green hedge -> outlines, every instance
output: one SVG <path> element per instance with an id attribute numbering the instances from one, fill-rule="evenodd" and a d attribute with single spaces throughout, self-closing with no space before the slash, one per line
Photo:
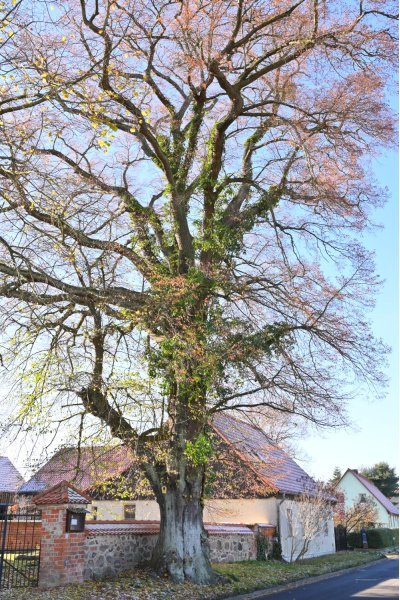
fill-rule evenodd
<path id="1" fill-rule="evenodd" d="M 375 529 L 366 529 L 368 544 L 368 548 L 374 548 L 397 547 L 399 544 L 399 533 L 398 529 L 377 528 Z M 347 535 L 347 542 L 350 547 L 362 548 L 361 532 L 352 532 Z"/>

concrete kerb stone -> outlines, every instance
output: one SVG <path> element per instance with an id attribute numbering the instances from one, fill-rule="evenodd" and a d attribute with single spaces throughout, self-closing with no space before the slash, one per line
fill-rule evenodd
<path id="1" fill-rule="evenodd" d="M 339 576 L 344 574 L 364 568 L 366 566 L 370 566 L 381 563 L 379 562 L 386 558 L 395 558 L 395 555 L 387 556 L 383 553 L 381 558 L 364 564 L 339 570 L 313 577 L 302 579 L 285 584 L 283 584 L 272 587 L 257 590 L 253 592 L 227 597 L 225 600 L 256 600 L 265 596 L 288 590 L 295 589 L 304 585 L 315 583 Z"/>

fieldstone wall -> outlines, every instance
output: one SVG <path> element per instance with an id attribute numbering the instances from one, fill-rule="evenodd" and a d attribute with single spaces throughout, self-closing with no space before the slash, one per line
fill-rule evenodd
<path id="1" fill-rule="evenodd" d="M 210 557 L 212 562 L 234 562 L 246 560 L 256 560 L 256 542 L 255 535 L 227 534 L 217 535 L 211 533 L 209 537 L 210 549 Z"/>
<path id="2" fill-rule="evenodd" d="M 149 560 L 158 537 L 157 534 L 120 533 L 116 534 L 98 533 L 94 532 L 89 534 L 86 538 L 85 543 L 85 556 L 84 579 L 96 579 L 101 577 L 114 575 L 120 572 L 127 571 L 141 563 Z"/>
<path id="3" fill-rule="evenodd" d="M 95 579 L 116 574 L 130 569 L 149 560 L 158 537 L 158 532 L 154 526 L 119 524 L 91 524 L 86 526 L 86 538 L 84 548 L 85 563 L 84 568 L 84 579 Z M 212 562 L 231 562 L 256 559 L 256 545 L 255 534 L 249 529 L 244 527 L 210 526 L 208 529 Z"/>

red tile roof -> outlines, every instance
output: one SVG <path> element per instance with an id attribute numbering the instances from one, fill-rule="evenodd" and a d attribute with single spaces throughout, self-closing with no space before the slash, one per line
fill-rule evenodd
<path id="1" fill-rule="evenodd" d="M 242 458 L 255 473 L 271 488 L 276 492 L 292 494 L 313 493 L 317 487 L 316 483 L 287 453 L 268 438 L 264 431 L 253 425 L 221 413 L 214 416 L 212 424 L 214 429 Z"/>
<path id="2" fill-rule="evenodd" d="M 37 505 L 42 505 L 79 504 L 90 504 L 92 499 L 66 481 L 62 481 L 49 489 L 35 496 L 34 503 Z"/>
<path id="3" fill-rule="evenodd" d="M 390 514 L 399 515 L 399 508 L 392 503 L 369 479 L 359 474 L 357 470 L 348 469 L 345 474 L 348 472 L 350 472 L 357 478 L 359 482 L 363 484 L 366 489 L 379 501 Z"/>
<path id="4" fill-rule="evenodd" d="M 129 449 L 123 446 L 117 446 L 112 448 L 102 447 L 86 447 L 79 450 L 75 448 L 64 448 L 60 450 L 25 484 L 19 489 L 20 493 L 35 493 L 40 492 L 64 480 L 71 482 L 76 485 L 79 489 L 88 490 L 96 485 L 125 473 L 134 463 L 134 455 Z"/>
<path id="5" fill-rule="evenodd" d="M 267 493 L 278 493 L 299 494 L 304 492 L 311 493 L 316 489 L 316 483 L 285 451 L 272 442 L 261 429 L 222 413 L 214 416 L 211 426 L 220 438 L 231 447 L 247 467 L 253 471 L 266 487 Z M 74 483 L 78 488 L 87 491 L 106 481 L 109 481 L 125 473 L 136 465 L 134 454 L 124 446 L 108 447 L 83 448 L 79 451 L 75 448 L 66 448 L 61 450 L 47 463 L 20 489 L 20 493 L 36 493 L 44 490 L 63 480 Z"/>
<path id="6" fill-rule="evenodd" d="M 8 458 L 0 455 L 0 492 L 13 493 L 17 492 L 17 491 L 24 482 L 24 480 L 22 476 Z"/>

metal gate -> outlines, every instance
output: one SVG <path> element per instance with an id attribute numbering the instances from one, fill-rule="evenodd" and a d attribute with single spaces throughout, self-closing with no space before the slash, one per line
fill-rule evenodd
<path id="1" fill-rule="evenodd" d="M 340 551 L 348 549 L 347 548 L 347 536 L 346 529 L 343 525 L 339 525 L 334 528 L 335 534 L 335 541 L 336 551 Z"/>
<path id="2" fill-rule="evenodd" d="M 34 587 L 38 585 L 40 560 L 41 515 L 39 511 L 25 510 L 13 511 L 7 504 L 0 505 L 0 588 L 29 587 Z"/>

